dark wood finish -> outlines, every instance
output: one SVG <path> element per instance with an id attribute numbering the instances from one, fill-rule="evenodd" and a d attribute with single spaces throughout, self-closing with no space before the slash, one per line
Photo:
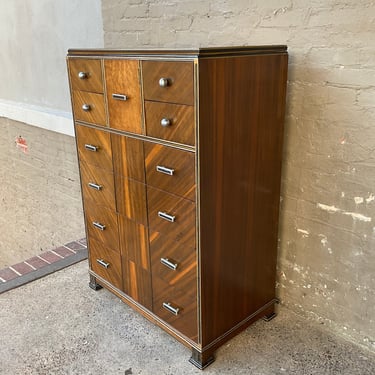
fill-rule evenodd
<path id="1" fill-rule="evenodd" d="M 101 64 L 101 60 L 97 59 L 92 59 L 70 58 L 68 62 L 70 74 L 70 78 L 71 86 L 72 90 L 79 90 L 92 92 L 97 93 L 104 93 L 103 86 Z M 82 79 L 78 77 L 80 72 L 86 73 L 86 77 Z"/>
<path id="2" fill-rule="evenodd" d="M 72 96 L 73 94 L 73 109 L 75 118 L 77 121 L 81 121 L 91 123 L 98 125 L 105 126 L 106 124 L 106 116 L 105 111 L 104 98 L 103 94 L 99 94 L 87 92 L 82 91 L 74 90 Z M 90 105 L 90 110 L 84 111 L 82 108 L 83 105 Z"/>
<path id="3" fill-rule="evenodd" d="M 110 125 L 110 127 L 117 129 L 139 134 L 143 133 L 142 126 L 142 119 L 141 98 L 140 89 L 139 62 L 135 60 L 104 60 L 107 97 Z M 126 95 L 127 100 L 118 100 L 113 98 L 112 94 Z"/>
<path id="4" fill-rule="evenodd" d="M 201 60 L 199 68 L 200 116 L 199 140 L 200 180 L 200 237 L 201 245 L 200 260 L 202 267 L 201 273 L 202 329 L 202 345 L 206 346 L 275 297 L 275 274 L 277 243 L 277 228 L 279 201 L 281 155 L 287 64 L 287 55 L 275 55 Z"/>
<path id="5" fill-rule="evenodd" d="M 195 144 L 195 130 L 194 107 L 192 106 L 146 101 L 145 104 L 145 113 L 146 135 L 157 138 L 194 146 Z M 161 125 L 161 119 L 166 119 L 170 120 L 170 125 L 166 126 Z"/>
<path id="6" fill-rule="evenodd" d="M 150 100 L 173 103 L 192 105 L 194 104 L 194 89 L 193 62 L 177 62 L 155 61 L 143 61 L 142 66 L 144 97 L 146 100 Z M 166 87 L 160 87 L 159 82 L 160 78 L 167 78 L 170 84 Z"/>
<path id="7" fill-rule="evenodd" d="M 195 201 L 196 197 L 195 190 L 195 154 L 190 152 L 177 149 L 157 144 L 153 144 L 146 142 L 144 143 L 145 157 L 146 179 L 148 185 L 158 188 L 191 200 Z M 161 166 L 174 170 L 173 175 L 170 175 L 157 171 L 157 166 Z"/>

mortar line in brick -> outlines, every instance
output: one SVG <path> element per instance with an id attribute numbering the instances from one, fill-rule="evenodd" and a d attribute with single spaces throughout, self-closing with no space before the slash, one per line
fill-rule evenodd
<path id="1" fill-rule="evenodd" d="M 18 275 L 21 276 L 23 275 L 11 266 L 7 267 L 10 269 Z"/>
<path id="2" fill-rule="evenodd" d="M 31 267 L 34 271 L 35 270 L 37 269 L 26 261 L 24 261 L 24 263 Z"/>
<path id="3" fill-rule="evenodd" d="M 65 245 L 62 246 L 69 250 L 73 252 L 75 255 L 76 251 L 70 248 Z"/>
<path id="4" fill-rule="evenodd" d="M 64 259 L 64 257 L 60 255 L 53 250 L 50 250 L 50 252 L 56 255 L 62 259 Z"/>
<path id="5" fill-rule="evenodd" d="M 0 277 L 0 281 L 5 282 L 7 282 L 5 280 Z"/>
<path id="6" fill-rule="evenodd" d="M 43 258 L 38 255 L 36 257 L 49 264 L 52 264 L 50 262 Z"/>

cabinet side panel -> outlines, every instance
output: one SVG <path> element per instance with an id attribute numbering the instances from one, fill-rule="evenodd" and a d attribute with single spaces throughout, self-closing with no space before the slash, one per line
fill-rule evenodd
<path id="1" fill-rule="evenodd" d="M 203 59 L 199 62 L 199 130 L 200 226 L 202 345 L 206 346 L 269 302 L 275 297 L 275 274 L 277 251 L 277 238 L 283 129 L 287 67 L 287 54 Z"/>

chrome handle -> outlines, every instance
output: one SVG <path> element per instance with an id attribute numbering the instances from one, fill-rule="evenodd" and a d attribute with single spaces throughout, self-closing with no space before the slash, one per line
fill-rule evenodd
<path id="1" fill-rule="evenodd" d="M 108 269 L 110 265 L 111 264 L 106 262 L 102 259 L 96 259 L 97 263 L 104 267 L 104 268 Z"/>
<path id="2" fill-rule="evenodd" d="M 166 127 L 171 125 L 171 120 L 167 118 L 162 118 L 160 122 L 161 126 Z"/>
<path id="3" fill-rule="evenodd" d="M 90 105 L 85 103 L 85 104 L 82 105 L 82 110 L 86 112 L 87 112 L 91 110 L 91 106 Z"/>
<path id="4" fill-rule="evenodd" d="M 78 74 L 79 79 L 87 79 L 88 77 L 88 73 L 80 71 Z"/>
<path id="5" fill-rule="evenodd" d="M 160 261 L 162 264 L 169 268 L 173 270 L 176 270 L 178 266 L 178 263 L 173 263 L 167 258 L 161 258 Z"/>
<path id="6" fill-rule="evenodd" d="M 116 100 L 126 101 L 129 98 L 125 95 L 121 94 L 112 94 L 112 98 Z"/>
<path id="7" fill-rule="evenodd" d="M 163 308 L 164 308 L 170 312 L 177 316 L 179 313 L 180 309 L 177 307 L 173 307 L 169 302 L 167 303 L 163 302 Z"/>
<path id="8" fill-rule="evenodd" d="M 163 173 L 171 176 L 174 174 L 174 169 L 172 169 L 162 166 L 157 165 L 156 168 L 157 172 Z"/>
<path id="9" fill-rule="evenodd" d="M 106 228 L 106 226 L 98 222 L 92 222 L 93 226 L 94 226 L 102 231 L 104 231 Z"/>
<path id="10" fill-rule="evenodd" d="M 170 85 L 169 79 L 167 78 L 160 78 L 159 81 L 159 86 L 162 87 L 166 87 Z"/>
<path id="11" fill-rule="evenodd" d="M 159 217 L 170 222 L 175 222 L 175 216 L 170 215 L 164 212 L 159 211 L 158 213 L 158 217 Z"/>
<path id="12" fill-rule="evenodd" d="M 85 150 L 86 149 L 93 152 L 97 152 L 99 148 L 99 147 L 89 144 L 85 144 L 84 148 L 85 146 Z"/>
<path id="13" fill-rule="evenodd" d="M 102 186 L 94 183 L 89 182 L 88 185 L 89 187 L 99 191 L 100 190 L 102 189 Z"/>

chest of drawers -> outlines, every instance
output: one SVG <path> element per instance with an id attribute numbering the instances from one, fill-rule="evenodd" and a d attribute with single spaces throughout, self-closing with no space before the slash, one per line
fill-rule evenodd
<path id="1" fill-rule="evenodd" d="M 212 362 L 214 350 L 257 319 L 274 314 L 278 219 L 283 129 L 288 56 L 285 45 L 168 51 L 68 50 L 68 65 L 89 252 L 90 286 L 94 289 L 107 288 L 136 310 L 192 349 L 191 363 L 202 369 Z"/>

